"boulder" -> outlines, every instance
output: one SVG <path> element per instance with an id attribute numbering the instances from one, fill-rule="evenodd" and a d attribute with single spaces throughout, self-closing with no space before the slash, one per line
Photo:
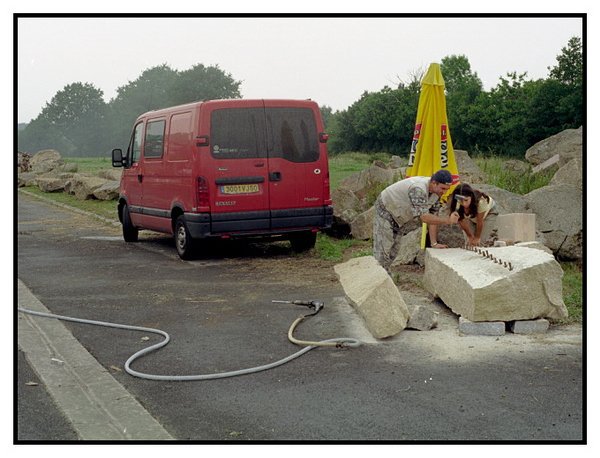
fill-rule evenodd
<path id="1" fill-rule="evenodd" d="M 65 185 L 65 191 L 81 200 L 95 199 L 94 192 L 108 181 L 99 177 L 83 175 L 84 174 L 75 174 Z"/>
<path id="2" fill-rule="evenodd" d="M 372 238 L 373 234 L 373 223 L 375 211 L 374 207 L 371 208 L 354 218 L 350 224 L 352 237 L 359 240 L 368 240 Z"/>
<path id="3" fill-rule="evenodd" d="M 113 168 L 111 169 L 103 169 L 98 172 L 98 176 L 102 178 L 104 178 L 110 181 L 120 181 L 121 179 L 123 169 L 121 168 Z"/>
<path id="4" fill-rule="evenodd" d="M 49 177 L 37 176 L 36 183 L 39 189 L 44 192 L 52 192 L 63 191 L 65 186 L 65 180 L 59 177 Z"/>
<path id="5" fill-rule="evenodd" d="M 407 324 L 407 328 L 423 331 L 429 330 L 437 327 L 439 318 L 439 312 L 432 309 L 432 308 L 425 305 L 408 305 L 410 314 L 410 318 Z"/>
<path id="6" fill-rule="evenodd" d="M 551 168 L 555 166 L 557 166 L 558 169 L 558 165 L 560 160 L 560 156 L 559 154 L 555 154 L 555 155 L 551 157 L 545 161 L 533 167 L 531 172 L 534 174 L 546 171 Z"/>
<path id="7" fill-rule="evenodd" d="M 467 151 L 461 150 L 454 150 L 455 157 L 459 173 L 460 181 L 471 184 L 482 183 L 486 181 L 485 175 L 477 165 L 470 157 Z"/>
<path id="8" fill-rule="evenodd" d="M 414 263 L 421 250 L 420 247 L 422 230 L 422 226 L 420 224 L 419 227 L 409 232 L 400 239 L 400 244 L 397 255 L 391 266 L 392 269 L 400 265 L 405 265 Z"/>
<path id="9" fill-rule="evenodd" d="M 574 186 L 582 190 L 583 188 L 583 179 L 582 160 L 579 158 L 573 158 L 556 172 L 550 182 L 550 185 L 555 185 L 564 184 Z"/>
<path id="10" fill-rule="evenodd" d="M 353 222 L 358 218 L 360 219 L 355 226 L 354 231 L 361 234 L 358 238 L 371 238 L 372 230 L 367 228 L 369 214 L 363 215 L 364 212 L 368 212 L 372 203 L 371 198 L 383 188 L 393 182 L 402 175 L 399 169 L 389 168 L 387 164 L 376 160 L 369 168 L 351 175 L 343 180 L 338 187 L 332 193 L 334 216 L 333 232 L 346 233 L 350 230 Z"/>
<path id="11" fill-rule="evenodd" d="M 582 244 L 583 216 L 582 192 L 578 187 L 564 185 L 548 185 L 533 191 L 524 196 L 528 211 L 535 213 L 537 229 L 543 236 L 542 243 L 552 250 L 556 256 L 565 259 L 577 260 L 582 258 L 583 252 Z"/>
<path id="12" fill-rule="evenodd" d="M 332 192 L 332 199 L 334 215 L 335 217 L 340 218 L 345 222 L 349 224 L 352 220 L 354 218 L 363 211 L 360 201 L 351 189 L 339 187 Z"/>
<path id="13" fill-rule="evenodd" d="M 78 170 L 78 165 L 75 163 L 69 162 L 71 163 L 65 163 L 59 166 L 55 169 L 52 171 L 56 170 L 60 173 L 76 173 Z"/>
<path id="14" fill-rule="evenodd" d="M 527 162 L 515 159 L 511 159 L 506 161 L 505 161 L 504 165 L 505 169 L 514 172 L 523 174 L 531 172 L 531 165 Z"/>
<path id="15" fill-rule="evenodd" d="M 375 338 L 381 339 L 395 335 L 405 329 L 409 319 L 409 312 L 407 306 L 392 279 L 374 257 L 367 256 L 352 259 L 344 263 L 336 265 L 334 269 L 339 278 L 348 300 L 365 322 L 367 328 Z"/>
<path id="16" fill-rule="evenodd" d="M 558 163 L 560 167 L 565 164 L 573 158 L 582 158 L 582 146 L 583 142 L 582 127 L 575 129 L 567 129 L 543 140 L 530 147 L 526 152 L 525 157 L 529 163 L 535 166 L 544 162 L 557 154 L 561 157 Z"/>
<path id="17" fill-rule="evenodd" d="M 389 164 L 390 168 L 397 169 L 401 169 L 401 168 L 406 166 L 407 164 L 407 160 L 405 157 L 401 157 L 397 155 L 393 155 L 390 160 Z"/>
<path id="18" fill-rule="evenodd" d="M 33 156 L 29 162 L 30 170 L 37 173 L 45 173 L 50 171 L 64 164 L 64 163 L 59 152 L 50 148 L 49 150 L 43 150 L 38 152 Z"/>
<path id="19" fill-rule="evenodd" d="M 427 249 L 425 257 L 425 270 L 423 282 L 426 290 L 438 297 L 457 314 L 473 322 L 486 321 L 500 321 L 529 320 L 540 318 L 562 319 L 567 317 L 568 313 L 562 298 L 562 269 L 554 257 L 541 250 L 514 246 L 485 248 L 487 253 L 500 260 L 500 264 L 473 251 L 461 249 L 449 249 L 443 250 Z"/>
<path id="20" fill-rule="evenodd" d="M 22 152 L 18 152 L 17 155 L 17 171 L 18 173 L 29 172 L 30 170 L 30 161 L 32 157 L 32 155 L 28 153 Z"/>
<path id="21" fill-rule="evenodd" d="M 492 197 L 495 201 L 497 205 L 498 214 L 513 213 L 526 213 L 527 204 L 523 196 L 488 184 L 478 184 L 474 188 Z"/>
<path id="22" fill-rule="evenodd" d="M 101 200 L 114 200 L 118 199 L 120 191 L 120 181 L 112 180 L 111 181 L 107 181 L 102 185 L 93 191 L 93 195 L 96 199 Z"/>
<path id="23" fill-rule="evenodd" d="M 341 181 L 339 187 L 352 191 L 359 200 L 363 200 L 374 187 L 378 186 L 391 184 L 396 181 L 400 171 L 394 169 L 390 169 L 376 161 L 375 163 L 368 168 L 363 170 L 348 177 Z M 366 207 L 361 210 L 366 210 Z"/>
<path id="24" fill-rule="evenodd" d="M 18 187 L 24 187 L 35 186 L 38 175 L 37 173 L 31 172 L 24 172 L 18 174 L 17 179 L 18 183 Z"/>

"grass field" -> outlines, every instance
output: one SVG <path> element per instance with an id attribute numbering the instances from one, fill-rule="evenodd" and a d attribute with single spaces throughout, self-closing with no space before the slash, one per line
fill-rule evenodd
<path id="1" fill-rule="evenodd" d="M 549 183 L 553 172 L 535 175 L 528 173 L 511 172 L 504 167 L 502 158 L 492 157 L 488 158 L 478 158 L 474 161 L 486 175 L 488 183 L 518 194 L 525 194 Z M 314 254 L 324 260 L 339 262 L 349 257 L 363 256 L 372 254 L 371 243 L 352 239 L 340 239 L 331 237 L 325 234 L 319 234 Z M 330 157 L 329 164 L 332 190 L 337 188 L 343 179 L 370 166 L 374 160 L 390 161 L 390 155 L 385 153 L 371 154 L 353 152 Z M 563 293 L 564 301 L 569 311 L 569 318 L 566 322 L 581 322 L 583 314 L 583 273 L 579 263 L 561 263 L 564 272 L 563 283 Z M 37 188 L 24 188 L 36 194 L 117 221 L 116 202 L 93 200 L 82 201 L 64 193 L 44 193 Z M 101 169 L 112 169 L 111 158 L 64 158 L 65 162 L 77 164 L 79 172 L 96 173 Z"/>

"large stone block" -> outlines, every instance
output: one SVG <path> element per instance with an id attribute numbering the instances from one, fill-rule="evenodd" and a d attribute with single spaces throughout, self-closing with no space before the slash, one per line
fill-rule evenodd
<path id="1" fill-rule="evenodd" d="M 447 249 L 443 250 L 427 249 L 425 260 L 424 287 L 431 293 L 438 297 L 457 314 L 471 321 L 501 321 L 530 320 L 540 318 L 549 318 L 558 319 L 567 317 L 568 313 L 562 298 L 562 269 L 553 256 L 541 250 L 514 246 L 485 248 L 486 252 L 502 262 L 500 264 L 473 251 L 462 249 Z"/>
<path id="2" fill-rule="evenodd" d="M 395 335 L 406 328 L 409 317 L 409 312 L 407 306 L 392 279 L 373 256 L 367 256 L 352 259 L 344 263 L 336 265 L 334 269 L 339 278 L 348 300 L 363 319 L 369 332 L 376 338 L 380 339 Z"/>
<path id="3" fill-rule="evenodd" d="M 536 215 L 532 213 L 509 213 L 511 214 L 498 215 L 496 220 L 498 228 L 498 240 L 516 242 L 527 242 L 536 240 Z"/>

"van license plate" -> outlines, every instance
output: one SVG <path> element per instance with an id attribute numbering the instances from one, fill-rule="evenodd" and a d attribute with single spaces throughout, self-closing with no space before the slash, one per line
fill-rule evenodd
<path id="1" fill-rule="evenodd" d="M 221 186 L 221 194 L 246 194 L 255 193 L 259 192 L 259 184 L 241 184 L 239 185 L 225 185 Z"/>

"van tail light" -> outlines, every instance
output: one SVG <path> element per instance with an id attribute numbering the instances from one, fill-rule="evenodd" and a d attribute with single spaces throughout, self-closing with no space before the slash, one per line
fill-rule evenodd
<path id="1" fill-rule="evenodd" d="M 197 178 L 197 198 L 198 210 L 202 212 L 203 206 L 207 211 L 210 206 L 209 191 L 208 180 L 204 177 L 201 176 Z"/>

